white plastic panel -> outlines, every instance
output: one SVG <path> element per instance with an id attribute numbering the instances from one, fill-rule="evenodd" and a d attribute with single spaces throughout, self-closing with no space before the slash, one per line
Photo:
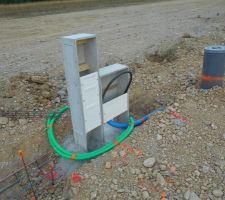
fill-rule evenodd
<path id="1" fill-rule="evenodd" d="M 125 65 L 120 64 L 116 63 L 117 64 L 110 65 L 103 68 L 100 68 L 99 70 L 99 74 L 101 78 L 103 77 L 110 76 L 115 73 L 117 73 L 124 70 L 128 70 L 128 67 Z"/>
<path id="2" fill-rule="evenodd" d="M 114 118 L 128 110 L 128 94 L 126 93 L 110 101 L 103 104 L 103 111 L 104 123 L 105 123 L 110 120 Z"/>
<path id="3" fill-rule="evenodd" d="M 98 74 L 99 73 L 95 72 L 82 77 L 81 78 L 81 87 L 83 104 L 84 118 L 85 123 L 85 127 L 86 133 L 92 130 L 101 125 L 101 117 L 100 98 L 100 92 L 98 80 Z"/>

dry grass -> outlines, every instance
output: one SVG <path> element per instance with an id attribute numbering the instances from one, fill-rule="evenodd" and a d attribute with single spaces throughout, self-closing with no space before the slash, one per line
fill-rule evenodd
<path id="1" fill-rule="evenodd" d="M 173 61 L 177 59 L 177 54 L 176 56 L 178 45 L 179 44 L 174 44 L 176 45 L 166 46 L 161 48 L 161 49 L 157 51 L 156 50 L 154 54 L 146 55 L 146 59 L 151 61 L 154 62 L 169 62 Z"/>

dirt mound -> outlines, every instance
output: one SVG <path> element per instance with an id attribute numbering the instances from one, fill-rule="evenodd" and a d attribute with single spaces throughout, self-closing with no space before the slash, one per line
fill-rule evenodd
<path id="1" fill-rule="evenodd" d="M 0 98 L 3 100 L 0 102 L 3 102 L 4 108 L 10 107 L 12 110 L 12 106 L 15 109 L 19 109 L 23 108 L 30 109 L 41 107 L 44 107 L 50 105 L 50 101 L 56 98 L 57 96 L 57 90 L 55 86 L 51 83 L 50 84 L 49 75 L 46 73 L 24 73 L 24 72 L 11 77 L 8 82 L 4 82 L 1 87 L 0 90 Z"/>

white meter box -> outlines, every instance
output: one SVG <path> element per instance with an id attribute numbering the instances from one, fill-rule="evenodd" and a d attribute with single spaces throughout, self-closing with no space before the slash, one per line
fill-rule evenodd
<path id="1" fill-rule="evenodd" d="M 124 94 L 126 88 L 129 81 L 129 75 L 123 72 L 128 72 L 128 67 L 120 64 L 116 64 L 99 69 L 98 57 L 96 40 L 96 36 L 92 34 L 81 33 L 81 34 L 66 36 L 62 38 L 64 59 L 65 71 L 68 92 L 71 114 L 73 129 L 74 139 L 77 147 L 79 147 L 79 151 L 91 151 L 101 147 L 104 142 L 104 123 L 112 119 L 122 122 L 127 122 L 129 119 L 128 114 L 128 94 Z M 115 77 L 121 74 L 123 75 L 116 78 L 108 89 L 107 93 L 103 97 L 103 92 L 114 78 Z"/>
<path id="2" fill-rule="evenodd" d="M 81 78 L 81 89 L 83 105 L 84 118 L 86 133 L 87 133 L 92 130 L 101 125 L 101 112 L 99 84 L 98 72 L 95 72 L 82 77 Z"/>

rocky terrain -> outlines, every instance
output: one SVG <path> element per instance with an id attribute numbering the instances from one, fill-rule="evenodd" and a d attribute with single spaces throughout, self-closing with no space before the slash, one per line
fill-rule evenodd
<path id="1" fill-rule="evenodd" d="M 131 114 L 137 118 L 161 105 L 165 106 L 165 111 L 157 114 L 141 126 L 136 128 L 133 133 L 125 142 L 106 154 L 83 165 L 78 171 L 74 169 L 80 178 L 79 181 L 64 176 L 66 172 L 60 173 L 56 170 L 64 178 L 53 185 L 43 177 L 43 172 L 35 168 L 31 171 L 32 181 L 34 182 L 39 199 L 175 199 L 196 200 L 200 199 L 215 200 L 225 200 L 225 131 L 224 119 L 225 115 L 225 88 L 216 88 L 205 91 L 198 88 L 201 72 L 204 46 L 211 44 L 225 44 L 224 32 L 198 38 L 186 33 L 172 46 L 163 46 L 153 54 L 147 55 L 143 64 L 133 63 L 130 67 L 134 75 L 134 78 L 130 92 Z M 65 103 L 66 95 L 65 84 L 63 76 L 58 76 L 50 80 L 47 74 L 22 73 L 12 77 L 1 89 L 1 100 L 12 99 L 13 106 L 18 105 L 22 109 L 29 110 L 33 108 L 49 112 L 53 109 Z M 14 120 L 10 117 L 0 117 L 2 139 L 0 144 L 4 151 L 2 159 L 10 161 L 1 169 L 18 166 L 17 151 L 20 147 L 25 150 L 27 158 L 40 154 L 49 149 L 45 131 L 45 116 L 37 120 L 29 116 L 23 119 L 19 118 Z M 57 137 L 61 143 L 71 128 L 70 118 L 67 114 L 55 126 Z M 57 158 L 53 153 L 54 162 L 57 163 Z M 11 109 L 10 104 L 4 108 Z M 28 96 L 30 104 L 26 104 Z M 32 137 L 32 141 L 28 137 Z"/>
<path id="2" fill-rule="evenodd" d="M 198 82 L 201 71 L 203 51 L 203 47 L 208 44 L 225 43 L 224 37 L 209 36 L 211 37 L 193 38 L 183 38 L 177 46 L 173 61 L 164 60 L 160 63 L 147 60 L 144 65 L 135 65 L 131 68 L 135 72 L 134 81 L 130 94 L 134 96 L 137 89 L 144 95 L 136 95 L 139 99 L 140 104 L 155 100 L 166 106 L 166 111 L 155 115 L 152 119 L 141 126 L 136 128 L 131 136 L 114 150 L 84 165 L 78 172 L 82 178 L 81 183 L 74 182 L 72 179 L 68 181 L 65 194 L 68 199 L 175 199 L 179 200 L 183 199 L 188 200 L 225 200 L 225 151 L 224 147 L 225 143 L 225 126 L 224 122 L 225 112 L 225 92 L 224 88 L 216 88 L 208 91 L 198 90 Z"/>
<path id="3" fill-rule="evenodd" d="M 56 80 L 50 80 L 48 73 L 20 73 L 7 80 L 1 81 L 0 88 L 0 117 L 1 147 L 1 160 L 0 164 L 1 172 L 1 176 L 10 171 L 14 171 L 18 166 L 17 152 L 21 147 L 26 153 L 26 158 L 29 160 L 38 156 L 47 151 L 49 146 L 48 141 L 46 141 L 46 129 L 45 122 L 49 113 L 53 112 L 55 108 L 60 107 L 61 104 L 67 103 L 66 97 L 67 93 L 65 86 L 64 78 L 56 77 Z"/>
<path id="4" fill-rule="evenodd" d="M 63 35 L 79 32 L 90 32 L 97 33 L 99 40 L 101 66 L 117 62 L 128 64 L 134 75 L 134 79 L 129 92 L 131 115 L 137 118 L 160 106 L 164 106 L 165 110 L 153 116 L 151 120 L 136 128 L 132 134 L 127 140 L 112 151 L 105 154 L 84 164 L 81 168 L 74 167 L 75 176 L 68 174 L 57 167 L 56 172 L 60 178 L 53 184 L 46 177 L 49 170 L 48 165 L 42 169 L 32 166 L 29 171 L 38 199 L 50 200 L 77 199 L 105 199 L 200 200 L 225 200 L 225 88 L 215 88 L 206 91 L 199 89 L 199 80 L 201 75 L 204 47 L 208 45 L 225 43 L 224 10 L 224 1 L 189 0 L 184 3 L 176 0 L 170 3 L 164 2 L 157 4 L 150 4 L 110 9 L 88 11 L 18 19 L 0 19 L 1 33 L 0 41 L 4 50 L 0 55 L 1 62 L 0 67 L 2 71 L 0 85 L 0 131 L 1 135 L 0 150 L 0 174 L 3 178 L 7 173 L 12 172 L 22 166 L 21 162 L 18 158 L 17 151 L 23 148 L 27 162 L 51 150 L 46 134 L 46 118 L 49 113 L 67 103 L 67 94 L 64 75 L 57 38 Z M 71 122 L 69 111 L 55 125 L 55 132 L 60 144 L 71 132 Z M 27 186 L 26 176 L 23 171 L 19 178 L 19 184 L 8 193 L 15 199 L 31 199 L 31 194 L 30 190 L 25 190 L 25 196 L 15 191 Z M 50 160 L 58 166 L 66 161 L 59 160 L 55 153 L 51 153 Z M 18 31 L 11 31 L 15 25 Z M 75 18 L 79 19 L 74 23 Z M 72 21 L 74 25 L 70 27 Z"/>
<path id="5" fill-rule="evenodd" d="M 225 8 L 225 0 L 171 0 L 167 1 L 159 1 L 151 3 L 129 6 L 113 7 L 76 12 L 66 12 L 58 14 L 54 13 L 47 15 L 41 12 L 39 16 L 19 18 L 0 17 L 0 41 L 1 45 L 0 60 L 1 79 L 6 79 L 21 71 L 32 72 L 48 72 L 51 77 L 63 73 L 62 50 L 60 39 L 62 36 L 80 33 L 91 33 L 96 34 L 99 53 L 99 60 L 100 66 L 116 63 L 125 63 L 142 62 L 144 57 L 145 53 L 153 53 L 161 44 L 169 41 L 173 42 L 180 37 L 186 32 L 192 33 L 192 35 L 199 36 L 210 33 L 220 31 L 224 28 Z M 15 13 L 18 12 L 15 8 Z"/>

